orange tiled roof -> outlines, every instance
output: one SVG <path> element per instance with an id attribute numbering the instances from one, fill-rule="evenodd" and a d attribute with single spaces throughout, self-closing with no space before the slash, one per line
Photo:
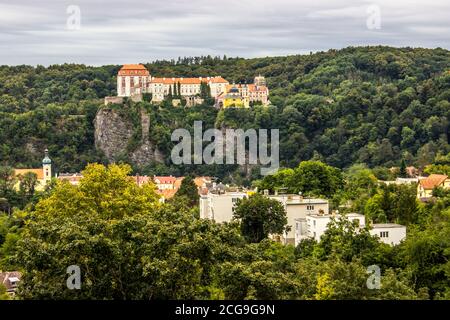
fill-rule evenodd
<path id="1" fill-rule="evenodd" d="M 167 189 L 163 190 L 158 190 L 157 193 L 165 199 L 169 199 L 173 197 L 174 197 L 175 193 L 176 195 L 177 190 L 171 189 Z"/>
<path id="2" fill-rule="evenodd" d="M 146 67 L 141 64 L 124 64 L 121 69 L 122 70 L 147 70 Z"/>
<path id="3" fill-rule="evenodd" d="M 184 178 L 185 177 L 177 177 L 175 183 L 174 182 L 174 187 L 177 191 L 179 189 Z"/>
<path id="4" fill-rule="evenodd" d="M 448 177 L 447 175 L 431 174 L 431 175 L 424 179 L 420 180 L 420 185 L 425 189 L 432 189 L 442 184 Z"/>
<path id="5" fill-rule="evenodd" d="M 209 177 L 196 177 L 194 180 L 194 182 L 199 189 L 203 187 L 206 183 L 211 182 L 211 178 Z"/>
<path id="6" fill-rule="evenodd" d="M 137 76 L 147 76 L 149 75 L 149 71 L 147 70 L 145 66 L 138 64 L 124 64 L 120 70 L 119 69 L 118 75 L 123 75 L 128 76 L 126 75 L 132 76 L 130 75 Z"/>
<path id="7" fill-rule="evenodd" d="M 227 81 L 221 77 L 203 78 L 173 78 L 168 77 L 166 78 L 154 78 L 152 79 L 152 83 L 172 84 L 176 83 L 185 84 L 201 84 L 202 82 L 221 83 L 228 83 L 228 81 Z"/>
<path id="8" fill-rule="evenodd" d="M 219 76 L 218 77 L 214 77 L 210 78 L 210 82 L 213 83 L 228 83 L 228 81 L 223 78 Z"/>
<path id="9" fill-rule="evenodd" d="M 42 168 L 40 169 L 14 169 L 14 175 L 16 176 L 20 176 L 18 175 L 24 176 L 26 173 L 31 172 L 36 174 L 37 175 L 37 179 L 41 180 L 44 179 L 44 172 Z"/>

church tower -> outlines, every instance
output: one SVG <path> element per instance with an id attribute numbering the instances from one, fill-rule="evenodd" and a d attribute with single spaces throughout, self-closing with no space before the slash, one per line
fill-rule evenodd
<path id="1" fill-rule="evenodd" d="M 52 176 L 51 161 L 51 160 L 48 155 L 48 149 L 45 149 L 45 156 L 43 160 L 42 161 L 44 176 L 43 180 L 44 184 L 46 184 L 50 182 Z"/>

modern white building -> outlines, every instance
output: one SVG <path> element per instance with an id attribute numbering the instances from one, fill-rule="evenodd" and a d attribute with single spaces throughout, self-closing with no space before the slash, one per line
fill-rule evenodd
<path id="1" fill-rule="evenodd" d="M 274 199 L 282 203 L 287 213 L 288 226 L 290 226 L 291 230 L 285 234 L 280 236 L 280 240 L 285 243 L 294 244 L 295 240 L 295 223 L 296 219 L 306 218 L 310 214 L 327 214 L 329 210 L 329 205 L 327 200 L 321 199 L 316 199 L 304 198 L 298 195 L 270 195 L 269 198 Z M 248 194 L 244 192 L 228 192 L 220 194 L 210 193 L 200 196 L 200 218 L 209 219 L 219 222 L 230 222 L 233 216 L 233 208 L 238 199 L 241 199 L 248 196 Z"/>
<path id="2" fill-rule="evenodd" d="M 213 220 L 218 223 L 226 222 L 230 222 L 233 217 L 233 209 L 238 199 L 242 199 L 248 196 L 246 192 L 228 192 L 220 194 L 213 193 L 209 193 L 205 195 L 201 195 L 199 204 L 200 208 L 200 218 Z"/>
<path id="3" fill-rule="evenodd" d="M 396 245 L 400 244 L 400 242 L 406 238 L 406 226 L 401 225 L 392 223 L 385 223 L 381 224 L 373 224 L 372 228 L 369 233 L 378 237 L 380 241 L 390 245 Z"/>
<path id="4" fill-rule="evenodd" d="M 290 231 L 283 235 L 282 239 L 284 243 L 291 244 L 295 243 L 296 224 L 296 220 L 301 219 L 306 219 L 306 217 L 310 215 L 329 214 L 329 205 L 328 200 L 323 199 L 311 198 L 305 198 L 300 195 L 287 195 L 270 195 L 269 198 L 274 199 L 280 201 L 284 205 L 287 215 L 288 224 L 287 225 L 291 227 Z"/>
<path id="5" fill-rule="evenodd" d="M 339 219 L 342 215 L 324 214 L 311 214 L 306 216 L 306 218 L 296 219 L 295 224 L 295 246 L 303 239 L 308 238 L 312 238 L 319 242 L 321 237 L 327 229 L 328 225 L 333 217 Z M 346 215 L 348 219 L 356 224 L 357 228 L 364 228 L 365 224 L 365 216 L 360 214 L 354 213 L 350 213 Z"/>
<path id="6" fill-rule="evenodd" d="M 344 215 L 334 214 L 310 214 L 306 218 L 296 219 L 295 222 L 295 247 L 299 244 L 302 239 L 313 239 L 320 242 L 322 236 L 328 228 L 328 224 L 331 222 L 332 218 L 339 219 Z M 390 223 L 383 224 L 373 224 L 370 229 L 369 233 L 378 237 L 380 241 L 390 245 L 396 245 L 406 238 L 406 227 L 402 225 Z M 345 215 L 347 219 L 354 223 L 357 229 L 363 229 L 366 225 L 366 221 L 365 216 L 357 213 L 350 213 Z"/>

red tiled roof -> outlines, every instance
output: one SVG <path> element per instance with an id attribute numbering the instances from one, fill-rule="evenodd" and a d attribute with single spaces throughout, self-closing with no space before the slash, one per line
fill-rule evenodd
<path id="1" fill-rule="evenodd" d="M 431 175 L 424 179 L 420 180 L 420 185 L 425 189 L 429 189 L 427 190 L 433 189 L 438 186 L 444 183 L 444 182 L 448 177 L 447 175 L 431 174 Z"/>
<path id="2" fill-rule="evenodd" d="M 147 76 L 149 75 L 149 71 L 147 70 L 145 66 L 138 64 L 124 64 L 120 70 L 119 69 L 118 75 L 132 76 Z"/>
<path id="3" fill-rule="evenodd" d="M 165 184 L 174 184 L 176 182 L 176 178 L 172 176 L 154 176 L 153 179 L 156 182 L 154 183 Z"/>

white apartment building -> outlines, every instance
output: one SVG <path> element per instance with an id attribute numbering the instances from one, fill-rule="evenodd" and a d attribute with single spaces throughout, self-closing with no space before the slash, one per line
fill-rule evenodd
<path id="1" fill-rule="evenodd" d="M 327 200 L 321 199 L 314 199 L 304 198 L 298 195 L 270 195 L 269 198 L 274 199 L 282 203 L 287 213 L 288 226 L 290 226 L 292 230 L 281 236 L 280 240 L 285 243 L 295 244 L 295 220 L 303 218 L 304 219 L 310 214 L 327 214 L 329 210 L 329 204 Z M 247 197 L 247 193 L 241 192 L 226 192 L 228 193 L 219 194 L 209 193 L 200 197 L 200 218 L 209 219 L 219 222 L 230 222 L 233 216 L 233 208 L 237 200 Z"/>
<path id="2" fill-rule="evenodd" d="M 319 242 L 321 237 L 327 229 L 328 224 L 334 216 L 337 220 L 341 215 L 323 214 L 311 214 L 305 217 L 307 218 L 296 219 L 295 224 L 295 246 L 303 239 L 308 238 L 312 238 Z M 365 225 L 365 216 L 360 214 L 355 213 L 351 213 L 346 215 L 349 220 L 357 224 L 358 228 L 363 228 Z"/>
<path id="3" fill-rule="evenodd" d="M 237 201 L 237 199 L 242 199 L 247 197 L 247 193 L 243 192 L 228 192 L 221 194 L 209 193 L 205 195 L 201 195 L 199 204 L 200 208 L 200 218 L 205 219 L 209 219 L 214 221 L 218 223 L 227 222 L 231 222 L 233 215 L 233 208 Z"/>
<path id="4" fill-rule="evenodd" d="M 306 219 L 306 217 L 310 215 L 327 214 L 329 213 L 329 204 L 328 200 L 323 199 L 311 198 L 305 198 L 300 195 L 270 195 L 269 198 L 274 199 L 280 201 L 284 205 L 287 215 L 288 224 L 287 225 L 291 227 L 290 231 L 283 235 L 282 240 L 284 243 L 293 244 L 295 243 L 295 228 L 297 219 Z"/>
<path id="5" fill-rule="evenodd" d="M 392 223 L 386 223 L 382 224 L 373 224 L 372 228 L 369 234 L 378 236 L 379 240 L 380 241 L 390 245 L 397 245 L 406 238 L 406 226 L 401 225 Z"/>
<path id="6" fill-rule="evenodd" d="M 321 236 L 325 233 L 332 218 L 338 219 L 342 217 L 342 215 L 336 214 L 337 215 L 329 214 L 324 215 L 322 214 L 312 214 L 303 219 L 296 219 L 295 223 L 295 246 L 297 246 L 301 240 L 311 238 L 320 243 Z M 390 245 L 396 245 L 406 238 L 406 227 L 402 225 L 390 223 L 383 224 L 374 224 L 369 231 L 371 235 L 377 235 L 380 241 Z M 353 222 L 357 227 L 357 229 L 363 229 L 366 225 L 365 216 L 357 213 L 350 213 L 345 215 L 347 219 Z"/>

